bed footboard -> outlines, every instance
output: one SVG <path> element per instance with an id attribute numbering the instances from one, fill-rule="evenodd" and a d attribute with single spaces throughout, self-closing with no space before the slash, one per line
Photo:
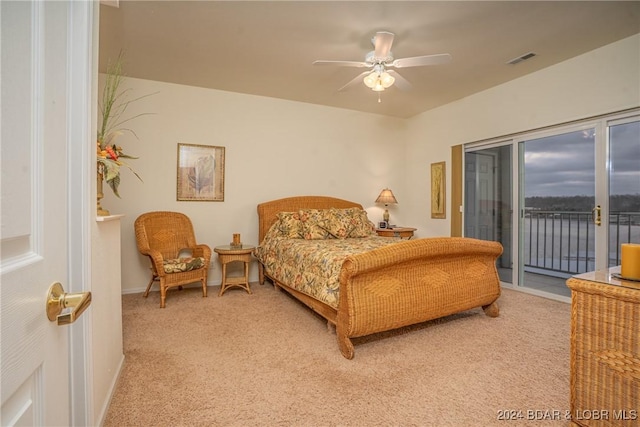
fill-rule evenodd
<path id="1" fill-rule="evenodd" d="M 487 315 L 494 317 L 500 313 L 496 301 L 500 295 L 500 283 L 495 262 L 502 252 L 502 247 L 499 243 L 467 238 L 444 237 L 412 240 L 350 257 L 344 262 L 340 278 L 340 298 L 336 326 L 338 341 L 342 355 L 350 360 L 355 354 L 350 338 L 403 327 L 482 306 Z"/>

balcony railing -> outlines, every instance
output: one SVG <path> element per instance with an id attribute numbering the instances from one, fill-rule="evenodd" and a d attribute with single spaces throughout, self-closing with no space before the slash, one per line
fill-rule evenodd
<path id="1" fill-rule="evenodd" d="M 525 240 L 524 255 L 525 266 L 530 269 L 545 270 L 567 276 L 595 270 L 595 230 L 591 212 L 547 211 L 525 210 L 524 225 Z M 620 265 L 620 247 L 621 243 L 640 242 L 640 212 L 614 212 L 609 214 L 609 266 Z"/>

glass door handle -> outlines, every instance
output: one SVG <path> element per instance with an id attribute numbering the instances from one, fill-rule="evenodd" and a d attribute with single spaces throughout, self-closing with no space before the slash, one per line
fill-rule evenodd
<path id="1" fill-rule="evenodd" d="M 598 205 L 596 207 L 592 209 L 592 219 L 593 223 L 597 226 L 601 226 L 601 207 L 602 206 Z"/>

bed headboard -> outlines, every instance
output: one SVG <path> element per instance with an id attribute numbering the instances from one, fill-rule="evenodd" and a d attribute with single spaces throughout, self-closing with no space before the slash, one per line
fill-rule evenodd
<path id="1" fill-rule="evenodd" d="M 270 201 L 258 204 L 257 208 L 259 219 L 259 238 L 258 242 L 261 243 L 265 235 L 276 220 L 278 212 L 294 212 L 304 208 L 309 209 L 350 208 L 352 207 L 363 208 L 361 204 L 341 199 L 324 196 L 297 196 Z"/>

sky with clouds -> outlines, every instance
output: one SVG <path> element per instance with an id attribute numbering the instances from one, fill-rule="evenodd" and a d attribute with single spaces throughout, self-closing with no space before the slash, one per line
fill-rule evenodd
<path id="1" fill-rule="evenodd" d="M 532 140 L 525 142 L 525 197 L 540 196 L 573 196 L 578 195 L 595 196 L 595 172 L 594 133 L 589 131 L 577 131 L 570 133 Z M 610 184 L 612 194 L 640 194 L 640 122 L 625 124 L 611 127 L 611 141 L 610 156 L 612 172 Z"/>

